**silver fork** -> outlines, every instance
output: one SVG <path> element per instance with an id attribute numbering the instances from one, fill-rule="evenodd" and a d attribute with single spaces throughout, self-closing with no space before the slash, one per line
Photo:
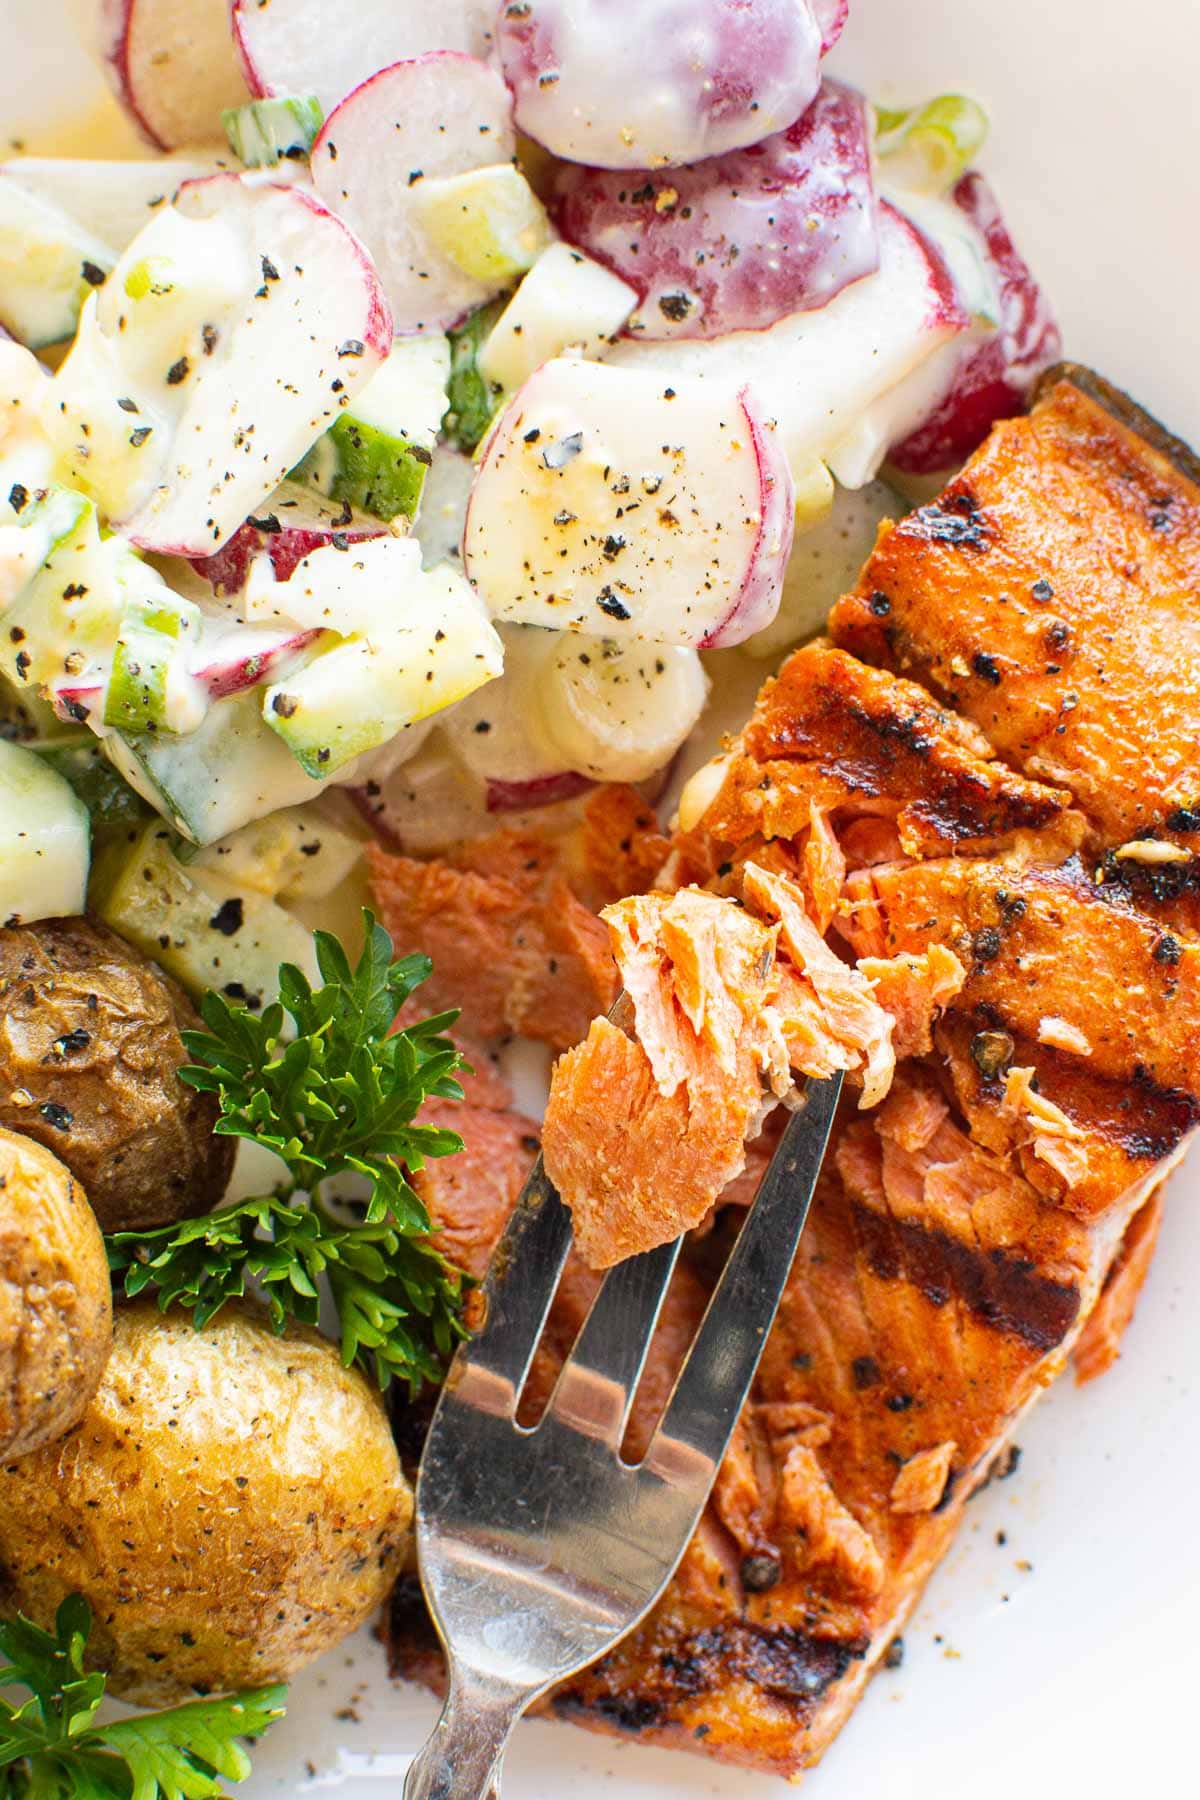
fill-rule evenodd
<path id="1" fill-rule="evenodd" d="M 601 1656 L 643 1618 L 661 1594 L 694 1531 L 750 1386 L 799 1241 L 831 1128 L 843 1078 L 808 1083 L 761 1184 L 643 1459 L 633 1466 L 619 1455 L 629 1413 L 680 1245 L 671 1244 L 624 1262 L 606 1276 L 540 1421 L 531 1430 L 516 1424 L 516 1409 L 571 1243 L 570 1215 L 537 1161 L 494 1257 L 484 1286 L 485 1324 L 457 1353 L 426 1441 L 417 1490 L 417 1541 L 422 1582 L 449 1664 L 448 1694 L 438 1725 L 407 1773 L 404 1800 L 483 1800 L 497 1783 L 506 1742 L 517 1719 L 533 1701 Z"/>

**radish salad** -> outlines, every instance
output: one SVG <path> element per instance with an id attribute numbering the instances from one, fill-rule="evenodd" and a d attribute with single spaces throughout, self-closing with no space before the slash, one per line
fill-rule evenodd
<path id="1" fill-rule="evenodd" d="M 95 48 L 147 148 L 135 161 L 16 156 L 0 166 L 0 923 L 93 908 L 199 990 L 213 966 L 212 924 L 232 898 L 249 920 L 236 985 L 255 1004 L 269 995 L 281 953 L 312 961 L 302 917 L 347 877 L 368 827 L 421 854 L 499 819 L 570 806 L 596 781 L 635 781 L 654 799 L 725 693 L 813 632 L 873 541 L 875 526 L 964 460 L 996 419 L 1016 412 L 1060 347 L 1052 313 L 975 161 L 988 125 L 978 104 L 958 94 L 885 110 L 827 71 L 846 0 L 362 0 L 333 24 L 326 0 L 104 0 L 94 8 Z"/>

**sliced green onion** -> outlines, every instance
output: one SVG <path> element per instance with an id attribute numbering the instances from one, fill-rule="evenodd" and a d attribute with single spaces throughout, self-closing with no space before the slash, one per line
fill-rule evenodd
<path id="1" fill-rule="evenodd" d="M 324 120 L 323 107 L 314 95 L 281 96 L 257 101 L 222 111 L 222 124 L 233 152 L 246 167 L 271 167 L 283 160 L 306 160 Z"/>
<path id="2" fill-rule="evenodd" d="M 981 104 L 965 95 L 941 95 L 919 107 L 900 111 L 876 107 L 876 146 L 883 176 L 894 186 L 922 193 L 943 193 L 953 186 L 978 153 L 988 136 L 989 118 Z"/>

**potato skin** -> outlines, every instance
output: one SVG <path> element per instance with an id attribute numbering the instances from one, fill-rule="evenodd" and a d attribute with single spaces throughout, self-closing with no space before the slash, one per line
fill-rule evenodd
<path id="1" fill-rule="evenodd" d="M 80 1419 L 99 1384 L 112 1346 L 111 1286 L 102 1236 L 80 1184 L 50 1152 L 31 1140 L 0 1129 L 0 1456 L 19 1457 L 61 1436 Z"/>
<path id="2" fill-rule="evenodd" d="M 255 1305 L 228 1306 L 199 1333 L 182 1311 L 161 1315 L 146 1301 L 118 1309 L 112 1355 L 100 1388 L 80 1423 L 66 1438 L 0 1470 L 0 1602 L 48 1626 L 62 1597 L 77 1590 L 89 1599 L 95 1618 L 90 1650 L 119 1696 L 149 1704 L 283 1679 L 361 1624 L 383 1600 L 403 1560 L 413 1507 L 380 1397 L 358 1372 L 344 1369 L 335 1345 L 303 1327 L 276 1337 Z"/>
<path id="3" fill-rule="evenodd" d="M 67 918 L 0 930 L 0 1124 L 37 1140 L 62 1160 L 83 1185 L 103 1231 L 146 1229 L 205 1212 L 220 1201 L 232 1167 L 234 1140 L 212 1136 L 217 1101 L 180 1083 L 176 1071 L 188 1060 L 179 1032 L 201 1023 L 183 991 L 171 978 L 105 927 L 89 919 Z"/>

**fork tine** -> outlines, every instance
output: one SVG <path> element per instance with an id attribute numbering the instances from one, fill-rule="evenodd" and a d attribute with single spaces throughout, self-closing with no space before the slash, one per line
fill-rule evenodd
<path id="1" fill-rule="evenodd" d="M 488 1412 L 514 1411 L 537 1347 L 571 1243 L 571 1217 L 546 1174 L 539 1154 L 494 1254 L 483 1287 L 485 1314 L 483 1326 L 462 1347 L 448 1378 L 449 1385 L 487 1385 L 490 1397 L 485 1403 L 478 1393 L 471 1396 L 473 1404 L 483 1404 Z"/>
<path id="2" fill-rule="evenodd" d="M 679 1255 L 682 1239 L 627 1260 L 607 1275 L 591 1307 L 577 1341 L 560 1374 L 545 1414 L 617 1451 L 623 1437 L 629 1413 L 666 1292 Z"/>
<path id="3" fill-rule="evenodd" d="M 670 1480 L 672 1486 L 694 1485 L 703 1499 L 750 1389 L 765 1336 L 772 1324 L 808 1213 L 839 1100 L 843 1078 L 840 1073 L 826 1080 L 807 1080 L 804 1104 L 789 1121 L 708 1307 L 641 1466 Z"/>

